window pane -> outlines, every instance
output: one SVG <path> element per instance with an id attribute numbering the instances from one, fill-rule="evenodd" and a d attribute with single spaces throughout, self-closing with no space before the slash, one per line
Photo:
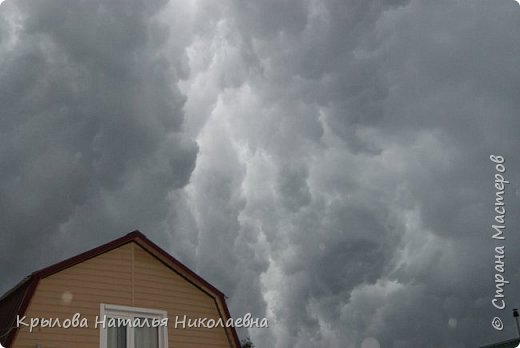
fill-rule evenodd
<path id="1" fill-rule="evenodd" d="M 107 327 L 107 348 L 126 348 L 127 346 L 127 336 L 126 332 L 127 328 L 124 326 L 120 327 Z"/>
<path id="2" fill-rule="evenodd" d="M 134 330 L 135 347 L 142 348 L 159 348 L 159 344 L 158 337 L 159 339 L 158 331 L 158 327 L 149 327 L 146 326 L 142 327 L 135 327 Z M 140 318 L 142 323 L 143 318 Z"/>

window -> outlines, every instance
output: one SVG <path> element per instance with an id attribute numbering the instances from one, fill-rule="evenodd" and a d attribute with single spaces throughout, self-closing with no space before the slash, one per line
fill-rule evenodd
<path id="1" fill-rule="evenodd" d="M 166 311 L 151 309 L 105 304 L 100 304 L 99 326 L 100 330 L 100 348 L 168 348 L 167 330 L 167 326 L 157 325 L 161 319 L 167 318 Z"/>

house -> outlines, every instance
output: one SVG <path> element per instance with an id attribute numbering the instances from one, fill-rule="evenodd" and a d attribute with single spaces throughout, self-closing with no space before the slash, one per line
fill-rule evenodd
<path id="1" fill-rule="evenodd" d="M 112 348 L 224 347 L 239 348 L 240 344 L 235 329 L 228 323 L 232 320 L 226 304 L 224 294 L 160 248 L 139 231 L 135 231 L 118 239 L 33 273 L 0 298 L 0 343 L 7 348 L 85 348 L 89 347 Z"/>

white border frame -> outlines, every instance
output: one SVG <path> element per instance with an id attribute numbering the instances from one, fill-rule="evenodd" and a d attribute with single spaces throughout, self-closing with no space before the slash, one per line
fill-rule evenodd
<path id="1" fill-rule="evenodd" d="M 100 306 L 100 313 L 99 320 L 106 320 L 106 317 L 127 318 L 132 319 L 136 317 L 153 318 L 158 318 L 162 319 L 167 318 L 167 311 L 156 309 L 107 304 L 101 303 Z M 158 328 L 159 348 L 168 348 L 168 326 L 159 326 Z M 100 331 L 100 348 L 107 348 L 107 330 L 101 325 L 99 325 Z M 134 346 L 132 331 L 132 327 L 127 332 L 127 344 L 130 343 L 130 347 Z"/>

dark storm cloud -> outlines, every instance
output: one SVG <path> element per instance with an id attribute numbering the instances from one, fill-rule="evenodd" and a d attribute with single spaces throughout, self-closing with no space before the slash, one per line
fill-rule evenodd
<path id="1" fill-rule="evenodd" d="M 3 231 L 2 255 L 3 275 L 9 282 L 52 261 L 108 240 L 121 233 L 141 228 L 159 235 L 163 228 L 162 223 L 169 210 L 167 193 L 186 184 L 195 165 L 197 147 L 194 142 L 182 134 L 184 98 L 176 87 L 176 72 L 165 57 L 158 54 L 167 36 L 167 29 L 155 23 L 151 17 L 164 5 L 163 1 L 112 1 L 108 2 L 16 1 L 2 4 L 2 60 L 0 64 L 1 132 L 1 208 L 0 221 Z M 13 256 L 8 250 L 18 250 Z"/>
<path id="2" fill-rule="evenodd" d="M 518 98 L 520 71 L 515 63 L 520 52 L 518 7 L 513 2 L 341 1 L 328 0 L 288 1 L 171 1 L 134 1 L 98 2 L 5 2 L 0 21 L 0 99 L 2 106 L 0 149 L 0 221 L 4 230 L 3 261 L 8 277 L 33 270 L 35 254 L 42 265 L 52 259 L 44 247 L 61 247 L 66 255 L 82 249 L 78 244 L 109 239 L 111 235 L 138 227 L 169 243 L 173 253 L 229 295 L 232 314 L 239 316 L 248 312 L 271 319 L 270 329 L 252 329 L 248 332 L 258 347 L 332 347 L 365 348 L 377 340 L 381 347 L 473 347 L 515 335 L 505 313 L 506 330 L 499 334 L 489 326 L 495 312 L 492 307 L 494 242 L 490 237 L 493 197 L 491 153 L 502 154 L 507 158 L 507 176 L 512 182 L 506 195 L 508 212 L 518 210 Z M 506 290 L 510 307 L 518 305 L 519 277 L 514 265 L 520 261 L 513 248 L 520 240 L 514 232 L 519 218 L 507 213 L 507 277 L 513 282 Z M 7 250 L 21 250 L 14 258 Z"/>
<path id="3" fill-rule="evenodd" d="M 251 288 L 261 287 L 267 313 L 273 321 L 271 331 L 253 330 L 253 337 L 266 346 L 330 347 L 358 347 L 377 338 L 382 347 L 468 347 L 506 338 L 514 332 L 509 324 L 507 333 L 499 334 L 488 325 L 493 313 L 490 302 L 493 291 L 493 243 L 488 232 L 492 217 L 492 167 L 487 156 L 495 151 L 507 155 L 511 176 L 517 177 L 516 141 L 518 70 L 514 62 L 519 47 L 515 35 L 519 20 L 513 3 L 492 4 L 469 2 L 450 3 L 351 1 L 286 1 L 278 2 L 224 2 L 213 32 L 206 32 L 192 48 L 191 65 L 193 71 L 185 88 L 188 97 L 207 105 L 188 108 L 188 117 L 195 117 L 195 110 L 207 110 L 209 121 L 199 136 L 202 152 L 220 147 L 207 140 L 216 137 L 230 139 L 237 156 L 199 158 L 205 177 L 212 172 L 222 174 L 222 166 L 236 184 L 211 183 L 223 191 L 218 197 L 239 197 L 244 203 L 235 205 L 232 214 L 221 208 L 216 215 L 202 214 L 198 225 L 212 225 L 227 216 L 238 217 L 238 222 L 219 235 L 236 249 L 246 247 L 252 257 L 264 256 L 268 266 Z M 241 299 L 234 308 L 258 308 L 262 303 L 254 293 L 244 297 L 242 288 L 231 293 Z M 196 212 L 214 207 L 214 200 L 188 194 Z M 516 209 L 516 187 L 510 187 L 510 209 Z M 231 261 L 213 264 L 215 271 L 225 272 Z M 235 74 L 233 85 L 221 85 L 225 74 Z M 517 226 L 517 218 L 508 214 L 508 225 Z M 224 124 L 225 132 L 214 131 L 216 123 Z M 204 81 L 206 95 L 192 86 L 198 86 Z M 508 241 L 512 245 L 519 239 L 511 234 Z M 242 238 L 255 230 L 256 238 Z M 516 279 L 513 266 L 507 275 Z M 191 189 L 199 191 L 196 180 Z M 261 258 L 247 267 L 260 264 Z M 517 262 L 512 254 L 511 266 Z"/>

